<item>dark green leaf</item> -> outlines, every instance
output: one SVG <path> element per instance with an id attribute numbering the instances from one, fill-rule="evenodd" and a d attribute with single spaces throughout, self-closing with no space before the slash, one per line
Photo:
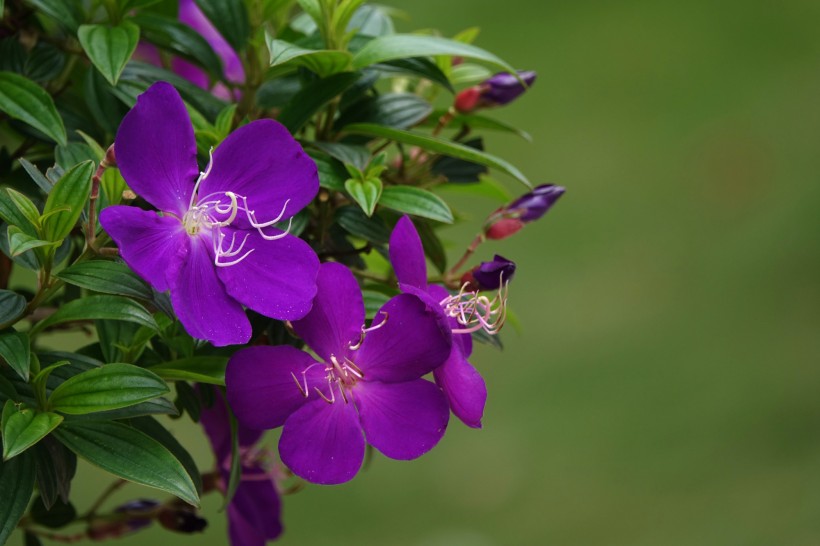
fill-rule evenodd
<path id="1" fill-rule="evenodd" d="M 49 508 L 54 505 L 58 497 L 62 499 L 63 503 L 68 503 L 71 482 L 76 471 L 76 455 L 68 449 L 52 436 L 47 436 L 30 451 L 36 463 L 36 472 L 38 488 L 45 507 Z"/>
<path id="2" fill-rule="evenodd" d="M 348 177 L 348 173 L 340 163 L 323 155 L 311 153 L 311 157 L 315 162 L 317 166 L 319 179 L 321 187 L 331 190 L 340 192 L 344 191 L 344 182 Z"/>
<path id="3" fill-rule="evenodd" d="M 384 63 L 376 64 L 373 68 L 385 73 L 405 74 L 423 78 L 442 86 L 450 92 L 454 92 L 454 89 L 446 74 L 433 62 L 429 59 L 420 57 L 418 58 L 399 59 Z"/>
<path id="4" fill-rule="evenodd" d="M 436 193 L 450 193 L 456 195 L 471 195 L 485 197 L 501 204 L 512 201 L 513 197 L 509 191 L 503 185 L 491 178 L 483 175 L 478 182 L 469 184 L 453 183 L 442 184 L 436 187 Z"/>
<path id="5" fill-rule="evenodd" d="M 35 474 L 35 466 L 31 455 L 27 453 L 7 461 L 0 461 L 0 490 L 2 494 L 2 502 L 0 502 L 0 544 L 5 544 L 11 534 L 16 528 L 18 523 L 25 511 L 31 497 L 34 488 Z"/>
<path id="6" fill-rule="evenodd" d="M 426 150 L 470 161 L 498 169 L 512 176 L 527 186 L 531 187 L 530 181 L 516 167 L 497 157 L 461 144 L 440 138 L 403 130 L 367 123 L 347 125 L 344 130 L 349 133 L 360 134 L 389 139 L 408 144 L 418 146 Z"/>
<path id="7" fill-rule="evenodd" d="M 41 87 L 26 77 L 10 72 L 0 72 L 0 111 L 33 127 L 51 138 L 60 144 L 65 144 L 67 141 L 65 127 L 50 95 Z"/>
<path id="8" fill-rule="evenodd" d="M 40 82 L 46 82 L 56 77 L 65 66 L 66 59 L 66 55 L 58 49 L 56 45 L 41 41 L 31 50 L 25 62 L 25 72 L 27 76 L 33 80 Z"/>
<path id="9" fill-rule="evenodd" d="M 414 126 L 424 120 L 432 111 L 432 106 L 425 100 L 415 94 L 407 93 L 390 93 L 373 97 L 369 97 L 356 103 L 342 114 L 335 125 L 340 128 L 350 123 L 366 122 L 404 129 Z"/>
<path id="10" fill-rule="evenodd" d="M 297 132 L 319 109 L 354 83 L 362 76 L 358 73 L 340 73 L 323 79 L 317 80 L 307 85 L 298 93 L 292 99 L 282 110 L 278 120 L 293 133 Z"/>
<path id="11" fill-rule="evenodd" d="M 21 165 L 27 173 L 43 192 L 48 194 L 54 186 L 42 173 L 35 165 L 24 158 L 20 158 L 19 161 Z"/>
<path id="12" fill-rule="evenodd" d="M 128 21 L 123 21 L 118 26 L 96 25 L 81 25 L 78 30 L 79 41 L 93 64 L 111 85 L 116 85 L 121 73 L 134 52 L 139 41 L 140 31 L 138 26 Z"/>
<path id="13" fill-rule="evenodd" d="M 60 272 L 56 276 L 68 283 L 87 289 L 109 294 L 115 294 L 149 300 L 153 297 L 151 288 L 143 281 L 123 262 L 118 262 L 99 260 L 90 260 L 72 265 Z"/>
<path id="14" fill-rule="evenodd" d="M 370 161 L 371 154 L 367 147 L 348 144 L 331 142 L 313 141 L 310 144 L 346 165 L 351 165 L 360 170 L 364 170 Z M 342 184 L 349 175 L 345 173 Z M 343 168 L 341 172 L 346 172 Z"/>
<path id="15" fill-rule="evenodd" d="M 336 50 L 316 50 L 306 49 L 282 40 L 268 39 L 268 45 L 270 56 L 270 67 L 282 69 L 303 66 L 323 78 L 346 70 L 350 64 L 352 56 L 349 52 Z"/>
<path id="16" fill-rule="evenodd" d="M 474 129 L 485 129 L 511 133 L 516 135 L 531 143 L 532 139 L 530 134 L 507 123 L 493 118 L 477 114 L 468 115 L 458 115 L 453 121 L 454 124 L 461 124 L 466 125 Z"/>
<path id="17" fill-rule="evenodd" d="M 360 208 L 353 206 L 344 206 L 337 209 L 335 215 L 336 222 L 344 229 L 352 235 L 378 245 L 384 245 L 388 243 L 390 233 L 382 220 L 377 216 L 367 217 Z"/>
<path id="18" fill-rule="evenodd" d="M 163 363 L 149 368 L 154 373 L 166 380 L 185 380 L 224 386 L 225 369 L 227 364 L 227 357 L 219 356 L 196 356 Z"/>
<path id="19" fill-rule="evenodd" d="M 69 414 L 84 414 L 127 407 L 159 397 L 170 390 L 162 379 L 152 372 L 134 365 L 119 363 L 115 363 L 87 371 L 68 379 L 54 390 L 49 399 L 49 405 L 53 410 Z"/>
<path id="20" fill-rule="evenodd" d="M 397 211 L 422 217 L 446 223 L 453 223 L 453 216 L 448 206 L 441 198 L 426 190 L 409 186 L 391 186 L 385 188 L 379 201 L 380 205 Z"/>
<path id="21" fill-rule="evenodd" d="M 60 441 L 81 457 L 109 472 L 124 479 L 168 492 L 195 506 L 199 505 L 199 499 L 195 485 L 182 464 L 167 448 L 141 431 L 115 421 L 73 421 L 64 423 L 55 433 Z"/>
<path id="22" fill-rule="evenodd" d="M 83 14 L 80 11 L 76 2 L 61 0 L 27 0 L 29 4 L 33 5 L 41 11 L 49 16 L 60 24 L 72 31 L 76 31 L 83 18 Z"/>
<path id="23" fill-rule="evenodd" d="M 9 226 L 7 231 L 9 244 L 9 251 L 12 259 L 32 249 L 48 246 L 54 246 L 56 243 L 35 238 L 28 235 L 16 226 Z"/>
<path id="24" fill-rule="evenodd" d="M 194 0 L 197 5 L 220 33 L 236 51 L 243 51 L 250 35 L 250 28 L 247 12 L 243 0 Z"/>
<path id="25" fill-rule="evenodd" d="M 180 56 L 201 66 L 217 77 L 221 77 L 223 70 L 221 61 L 207 41 L 196 31 L 192 28 L 171 18 L 147 12 L 143 12 L 130 19 L 141 28 L 143 39 Z"/>
<path id="26" fill-rule="evenodd" d="M 22 314 L 26 307 L 26 301 L 23 296 L 9 290 L 0 290 L 0 324 L 11 322 Z"/>
<path id="27" fill-rule="evenodd" d="M 470 183 L 477 182 L 483 174 L 488 173 L 488 168 L 480 164 L 453 157 L 444 156 L 436 159 L 433 164 L 431 171 L 435 174 L 443 176 L 450 182 L 465 183 Z M 464 145 L 483 152 L 483 141 L 480 137 L 463 143 Z"/>
<path id="28" fill-rule="evenodd" d="M 445 38 L 432 36 L 401 34 L 393 34 L 376 38 L 366 44 L 362 49 L 357 52 L 352 61 L 354 68 L 361 68 L 385 61 L 415 57 L 425 57 L 443 55 L 461 57 L 481 62 L 500 70 L 508 72 L 515 72 L 514 68 L 498 57 L 491 53 L 474 46 Z"/>
<path id="29" fill-rule="evenodd" d="M 35 325 L 32 331 L 38 332 L 50 326 L 65 322 L 81 320 L 100 319 L 127 320 L 154 329 L 158 328 L 156 323 L 152 316 L 143 306 L 136 302 L 121 296 L 99 295 L 92 295 L 84 298 L 72 301 L 60 307 L 55 313 Z"/>
<path id="30" fill-rule="evenodd" d="M 85 143 L 71 141 L 65 146 L 60 145 L 55 148 L 55 159 L 57 164 L 66 171 L 75 165 L 84 161 L 91 160 L 97 163 L 98 159 L 93 150 Z"/>
<path id="31" fill-rule="evenodd" d="M 63 417 L 50 412 L 40 412 L 30 408 L 19 407 L 9 399 L 5 404 L 3 411 L 2 427 L 3 433 L 3 459 L 8 460 L 23 452 L 38 442 L 58 426 L 62 422 Z"/>
<path id="32" fill-rule="evenodd" d="M 72 421 L 79 419 L 98 420 L 118 420 L 153 415 L 161 415 L 178 416 L 179 412 L 175 405 L 168 398 L 160 397 L 131 406 L 89 414 L 72 416 Z"/>
<path id="33" fill-rule="evenodd" d="M 176 381 L 175 385 L 177 396 L 174 403 L 181 414 L 186 411 L 194 422 L 199 422 L 201 413 L 201 405 L 200 398 L 197 393 L 190 384 L 185 381 Z"/>
<path id="34" fill-rule="evenodd" d="M 0 355 L 9 365 L 24 381 L 28 381 L 30 366 L 30 347 L 27 333 L 10 330 L 0 333 Z"/>
<path id="35" fill-rule="evenodd" d="M 38 496 L 35 500 L 30 511 L 33 520 L 38 524 L 48 528 L 57 529 L 62 527 L 74 521 L 77 514 L 76 510 L 71 503 L 57 502 L 52 504 L 51 509 L 47 508 L 42 497 Z"/>
<path id="36" fill-rule="evenodd" d="M 227 508 L 234 496 L 241 480 L 242 468 L 240 447 L 239 440 L 239 424 L 232 410 L 228 404 L 224 395 L 221 403 L 224 403 L 229 417 L 231 436 L 231 462 L 228 482 L 225 493 L 223 509 Z"/>
<path id="37" fill-rule="evenodd" d="M 44 234 L 46 239 L 52 241 L 60 241 L 67 237 L 80 217 L 91 188 L 91 178 L 95 168 L 92 161 L 86 161 L 73 167 L 65 173 L 55 185 L 48 197 L 44 209 L 44 216 L 49 215 L 44 221 Z"/>
<path id="38" fill-rule="evenodd" d="M 345 189 L 351 197 L 362 209 L 368 217 L 372 215 L 382 193 L 382 182 L 377 178 L 370 178 L 363 181 L 355 179 L 348 179 L 345 183 Z"/>
<path id="39" fill-rule="evenodd" d="M 202 482 L 200 473 L 197 465 L 190 454 L 170 432 L 155 419 L 151 417 L 134 418 L 130 422 L 133 427 L 141 431 L 160 443 L 174 455 L 182 464 L 192 479 L 198 493 L 202 494 Z"/>

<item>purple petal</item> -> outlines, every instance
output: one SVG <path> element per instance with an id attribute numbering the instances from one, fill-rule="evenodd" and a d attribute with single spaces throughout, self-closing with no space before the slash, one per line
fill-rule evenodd
<path id="1" fill-rule="evenodd" d="M 251 326 L 240 304 L 226 293 L 224 286 L 217 276 L 213 260 L 211 243 L 201 236 L 188 237 L 189 253 L 171 287 L 171 299 L 174 310 L 188 333 L 195 338 L 207 340 L 216 346 L 220 346 L 247 343 L 251 335 Z"/>
<path id="2" fill-rule="evenodd" d="M 110 206 L 101 211 L 99 219 L 102 226 L 108 234 L 118 245 L 122 258 L 136 273 L 150 283 L 159 292 L 168 290 L 188 250 L 187 237 L 181 222 L 173 216 L 161 216 L 154 212 L 128 206 Z"/>
<path id="3" fill-rule="evenodd" d="M 189 116 L 177 91 L 167 82 L 157 82 L 138 97 L 136 105 L 125 116 L 116 135 L 115 146 L 117 165 L 129 187 L 158 209 L 175 213 L 181 218 L 188 206 L 198 172 L 194 134 Z"/>
<path id="4" fill-rule="evenodd" d="M 206 71 L 197 65 L 180 58 L 174 58 L 172 62 L 172 68 L 173 72 L 203 89 L 209 89 L 210 80 Z"/>
<path id="5" fill-rule="evenodd" d="M 360 349 L 348 355 L 364 372 L 367 381 L 401 382 L 416 379 L 431 371 L 443 363 L 450 353 L 451 343 L 450 331 L 442 321 L 437 311 L 432 309 L 417 297 L 409 294 L 401 294 L 392 298 L 381 308 L 374 323 L 383 325 L 367 333 Z"/>
<path id="6" fill-rule="evenodd" d="M 281 501 L 274 484 L 271 480 L 262 479 L 253 481 L 243 480 L 239 485 L 235 495 L 227 509 L 229 533 L 232 546 L 264 546 L 267 541 L 275 539 L 281 534 L 283 529 L 281 519 Z"/>
<path id="7" fill-rule="evenodd" d="M 247 237 L 243 251 L 253 249 L 247 257 L 234 265 L 218 268 L 218 274 L 226 287 L 228 294 L 244 305 L 266 316 L 281 320 L 294 320 L 304 317 L 310 309 L 317 290 L 316 279 L 318 273 L 319 259 L 307 243 L 297 237 L 287 235 L 277 240 L 266 240 L 256 231 L 235 230 L 231 228 L 221 228 L 229 241 L 234 235 L 239 243 Z"/>
<path id="8" fill-rule="evenodd" d="M 487 390 L 483 379 L 476 369 L 468 362 L 458 345 L 454 345 L 450 356 L 445 363 L 433 372 L 436 383 L 441 387 L 454 414 L 467 425 L 474 428 L 481 428 L 481 422 L 487 397 Z"/>
<path id="9" fill-rule="evenodd" d="M 368 443 L 390 458 L 404 460 L 415 459 L 432 449 L 444 435 L 449 419 L 449 409 L 445 397 L 436 385 L 424 379 L 419 379 L 401 383 L 384 383 L 369 381 L 358 382 L 353 391 L 361 422 Z"/>
<path id="10" fill-rule="evenodd" d="M 365 444 L 358 415 L 354 406 L 339 399 L 330 405 L 319 397 L 303 406 L 287 419 L 279 443 L 279 449 L 282 462 L 296 474 L 309 482 L 326 485 L 343 483 L 353 478 L 361 466 L 364 456 Z"/>
<path id="11" fill-rule="evenodd" d="M 244 426 L 256 429 L 269 429 L 282 426 L 289 415 L 295 411 L 305 403 L 304 386 L 300 389 L 293 376 L 302 384 L 307 381 L 307 392 L 311 391 L 314 385 L 320 386 L 325 379 L 324 365 L 318 363 L 307 353 L 290 346 L 283 345 L 274 347 L 262 346 L 251 347 L 239 350 L 231 357 L 226 370 L 226 384 L 227 398 L 239 422 Z"/>
<path id="12" fill-rule="evenodd" d="M 291 217 L 311 202 L 318 192 L 319 186 L 316 164 L 293 138 L 284 126 L 273 120 L 265 119 L 251 122 L 230 134 L 215 150 L 209 175 L 202 180 L 198 193 L 201 200 L 211 195 L 222 200 L 222 206 L 227 206 L 230 202 L 227 197 L 218 195 L 230 191 L 246 199 L 248 209 L 254 212 L 258 223 L 270 222 L 280 216 L 283 221 Z"/>
<path id="13" fill-rule="evenodd" d="M 389 256 L 399 283 L 413 286 L 417 288 L 424 289 L 427 285 L 427 274 L 425 257 L 421 240 L 415 227 L 408 216 L 403 216 L 397 223 L 391 234 L 389 244 Z"/>
<path id="14" fill-rule="evenodd" d="M 228 81 L 235 83 L 243 83 L 245 79 L 244 70 L 239 57 L 230 45 L 196 5 L 194 0 L 179 0 L 179 20 L 197 31 L 209 44 L 222 61 L 225 75 Z"/>
<path id="15" fill-rule="evenodd" d="M 201 410 L 200 421 L 206 433 L 216 457 L 218 464 L 220 464 L 231 455 L 232 446 L 229 415 L 222 389 L 212 386 L 213 402 L 211 406 L 207 407 L 203 404 Z M 263 431 L 247 428 L 240 423 L 238 429 L 238 439 L 240 447 L 250 447 L 257 443 L 262 435 Z M 197 384 L 196 388 L 199 392 L 206 387 Z"/>
<path id="16" fill-rule="evenodd" d="M 465 357 L 469 357 L 472 353 L 473 344 L 471 334 L 452 334 L 453 345 L 460 345 L 461 352 Z M 441 308 L 439 303 L 451 294 L 443 287 L 439 285 L 429 285 L 427 290 L 429 294 L 430 301 L 435 302 L 432 304 Z M 442 308 L 442 315 L 446 321 L 450 329 L 458 329 L 462 327 L 454 317 L 446 316 Z M 417 295 L 419 295 L 415 292 L 410 292 Z M 428 301 L 424 298 L 421 299 Z"/>
<path id="17" fill-rule="evenodd" d="M 360 288 L 353 274 L 344 265 L 329 262 L 320 265 L 317 280 L 317 294 L 310 311 L 303 319 L 293 322 L 294 331 L 320 356 L 328 362 L 332 354 L 339 356 L 345 353 L 348 344 L 358 342 L 365 319 L 365 311 Z"/>

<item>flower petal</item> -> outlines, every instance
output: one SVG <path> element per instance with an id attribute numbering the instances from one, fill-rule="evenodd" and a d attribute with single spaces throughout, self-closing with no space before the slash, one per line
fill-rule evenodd
<path id="1" fill-rule="evenodd" d="M 240 83 L 245 81 L 245 76 L 241 61 L 238 55 L 200 9 L 193 0 L 180 0 L 178 17 L 180 21 L 197 31 L 208 43 L 219 57 L 223 64 L 224 73 L 229 82 Z"/>
<path id="2" fill-rule="evenodd" d="M 277 538 L 282 532 L 283 528 L 281 520 L 281 501 L 274 484 L 271 480 L 262 479 L 250 481 L 245 480 L 241 481 L 227 510 L 229 533 L 232 546 L 264 546 L 267 541 Z"/>
<path id="3" fill-rule="evenodd" d="M 423 301 L 429 301 L 435 306 L 441 308 L 439 303 L 451 295 L 443 286 L 432 284 L 427 287 L 427 291 L 431 299 L 428 300 L 418 294 L 418 291 L 407 291 L 422 298 Z M 460 344 L 461 352 L 465 357 L 469 357 L 472 353 L 473 346 L 471 334 L 452 334 L 453 344 Z M 458 329 L 462 327 L 454 317 L 448 317 L 442 308 L 442 314 L 445 318 L 450 329 Z"/>
<path id="4" fill-rule="evenodd" d="M 374 325 L 381 319 L 381 326 L 367 333 L 364 341 L 358 351 L 351 352 L 349 356 L 364 372 L 366 379 L 370 381 L 400 382 L 417 379 L 442 364 L 449 355 L 451 346 L 451 335 L 449 329 L 436 311 L 432 309 L 417 297 L 410 294 L 401 294 L 392 298 L 382 307 L 374 320 Z"/>
<path id="5" fill-rule="evenodd" d="M 312 201 L 318 192 L 319 186 L 316 164 L 293 138 L 284 126 L 273 120 L 264 119 L 251 122 L 230 134 L 214 151 L 209 174 L 201 182 L 198 194 L 201 201 L 211 195 L 230 191 L 247 199 L 248 208 L 255 212 L 256 222 L 263 223 L 275 219 L 285 210 L 282 220 L 290 218 Z M 226 196 L 215 195 L 226 207 L 230 202 Z"/>
<path id="6" fill-rule="evenodd" d="M 200 392 L 204 389 L 211 388 L 213 404 L 209 408 L 203 404 L 201 409 L 200 420 L 216 456 L 217 463 L 220 464 L 231 455 L 232 447 L 230 420 L 223 391 L 219 388 L 200 385 L 195 385 L 196 390 Z M 257 443 L 263 434 L 262 430 L 250 429 L 239 422 L 238 431 L 239 447 L 249 447 Z"/>
<path id="7" fill-rule="evenodd" d="M 99 217 L 100 223 L 107 233 L 118 245 L 121 257 L 136 273 L 150 283 L 159 292 L 168 290 L 188 250 L 186 234 L 180 221 L 172 216 L 161 216 L 156 213 L 129 206 L 111 206 L 102 210 Z"/>
<path id="8" fill-rule="evenodd" d="M 312 483 L 329 485 L 343 483 L 352 479 L 360 469 L 364 456 L 365 444 L 359 419 L 353 404 L 344 402 L 337 397 L 336 402 L 331 404 L 319 398 L 304 405 L 287 419 L 279 443 L 279 449 L 282 462 L 297 475 Z"/>
<path id="9" fill-rule="evenodd" d="M 445 397 L 436 385 L 423 379 L 399 383 L 383 383 L 371 381 L 364 381 L 357 383 L 353 390 L 355 401 L 367 441 L 385 455 L 393 459 L 408 460 L 417 458 L 432 449 L 444 435 L 449 419 L 449 409 Z"/>
<path id="10" fill-rule="evenodd" d="M 251 326 L 240 304 L 227 294 L 223 285 L 216 273 L 213 261 L 211 245 L 203 236 L 187 237 L 188 255 L 171 287 L 171 300 L 174 310 L 188 333 L 195 338 L 207 340 L 216 346 L 220 346 L 247 343 L 251 335 Z"/>
<path id="11" fill-rule="evenodd" d="M 304 317 L 310 309 L 317 290 L 316 281 L 319 265 L 318 257 L 308 244 L 297 237 L 287 235 L 277 240 L 266 240 L 256 231 L 235 230 L 231 228 L 221 228 L 228 242 L 234 237 L 238 244 L 244 240 L 245 244 L 241 253 L 253 249 L 242 261 L 233 265 L 217 268 L 219 277 L 223 282 L 229 295 L 244 305 L 266 316 L 281 320 L 294 320 Z"/>
<path id="12" fill-rule="evenodd" d="M 344 266 L 337 263 L 330 262 L 320 265 L 317 280 L 317 293 L 310 311 L 303 319 L 293 322 L 294 331 L 320 356 L 328 362 L 331 354 L 342 355 L 350 343 L 358 341 L 365 318 L 365 310 L 360 288 L 353 274 Z"/>
<path id="13" fill-rule="evenodd" d="M 182 100 L 174 87 L 165 82 L 157 82 L 138 97 L 136 105 L 125 116 L 118 131 L 115 142 L 115 149 L 117 165 L 130 188 L 158 209 L 177 213 L 181 219 L 188 206 L 198 172 L 194 134 L 189 116 Z"/>
<path id="14" fill-rule="evenodd" d="M 307 381 L 307 392 L 311 391 L 314 385 L 319 387 L 325 379 L 324 365 L 316 362 L 310 355 L 293 347 L 284 345 L 274 347 L 264 346 L 248 347 L 237 352 L 231 357 L 226 370 L 226 384 L 227 398 L 239 422 L 244 426 L 256 429 L 269 429 L 282 426 L 289 415 L 305 404 L 306 398 L 294 379 L 294 375 L 301 384 Z"/>
<path id="15" fill-rule="evenodd" d="M 454 414 L 467 425 L 474 428 L 481 428 L 481 422 L 487 397 L 487 390 L 484 380 L 475 368 L 469 363 L 458 345 L 454 345 L 450 356 L 445 363 L 433 372 L 436 383 L 441 387 Z"/>
<path id="16" fill-rule="evenodd" d="M 424 289 L 427 285 L 427 273 L 425 257 L 421 240 L 415 227 L 409 217 L 405 215 L 398 221 L 391 234 L 389 244 L 389 256 L 399 283 L 413 286 L 417 288 Z"/>

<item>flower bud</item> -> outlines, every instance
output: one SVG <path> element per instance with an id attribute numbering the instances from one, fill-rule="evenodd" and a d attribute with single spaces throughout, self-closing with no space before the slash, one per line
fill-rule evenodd
<path id="1" fill-rule="evenodd" d="M 483 262 L 472 270 L 472 275 L 476 282 L 480 290 L 498 290 L 502 285 L 511 281 L 514 275 L 517 266 L 514 262 L 496 254 L 493 260 L 487 262 Z"/>
<path id="2" fill-rule="evenodd" d="M 179 500 L 176 500 L 164 506 L 163 506 L 159 513 L 157 518 L 160 524 L 166 529 L 176 532 L 190 534 L 190 533 L 201 532 L 207 527 L 207 520 L 199 516 L 195 508 Z"/>
<path id="3" fill-rule="evenodd" d="M 461 91 L 456 97 L 454 106 L 456 110 L 462 113 L 469 113 L 480 108 L 503 106 L 513 101 L 527 90 L 535 81 L 537 74 L 533 71 L 519 71 L 517 76 L 510 73 L 498 73 L 477 85 Z"/>
<path id="4" fill-rule="evenodd" d="M 541 185 L 507 205 L 495 211 L 485 223 L 484 234 L 486 238 L 496 240 L 505 239 L 520 230 L 525 224 L 541 218 L 557 201 L 565 193 L 565 188 L 551 184 Z"/>

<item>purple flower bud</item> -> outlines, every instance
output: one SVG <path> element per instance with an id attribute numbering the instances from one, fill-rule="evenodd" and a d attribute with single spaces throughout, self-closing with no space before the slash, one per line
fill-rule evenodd
<path id="1" fill-rule="evenodd" d="M 565 192 L 565 188 L 551 184 L 547 184 L 538 186 L 530 192 L 519 198 L 505 208 L 510 211 L 518 210 L 522 213 L 517 217 L 525 223 L 539 219 L 550 209 Z"/>
<path id="2" fill-rule="evenodd" d="M 516 264 L 512 261 L 496 254 L 492 261 L 484 262 L 472 270 L 473 277 L 481 290 L 498 290 L 503 284 L 511 281 L 514 275 L 516 268 Z"/>
<path id="3" fill-rule="evenodd" d="M 499 73 L 486 80 L 481 84 L 482 90 L 482 103 L 486 106 L 500 106 L 508 104 L 525 92 L 528 88 L 532 86 L 536 78 L 536 71 L 518 71 L 518 77 L 510 73 Z M 526 84 L 525 86 L 521 80 Z"/>
<path id="4" fill-rule="evenodd" d="M 199 516 L 196 509 L 180 501 L 174 501 L 169 505 L 163 506 L 157 518 L 160 524 L 166 529 L 177 532 L 188 534 L 198 532 L 202 532 L 207 526 L 207 520 Z"/>

